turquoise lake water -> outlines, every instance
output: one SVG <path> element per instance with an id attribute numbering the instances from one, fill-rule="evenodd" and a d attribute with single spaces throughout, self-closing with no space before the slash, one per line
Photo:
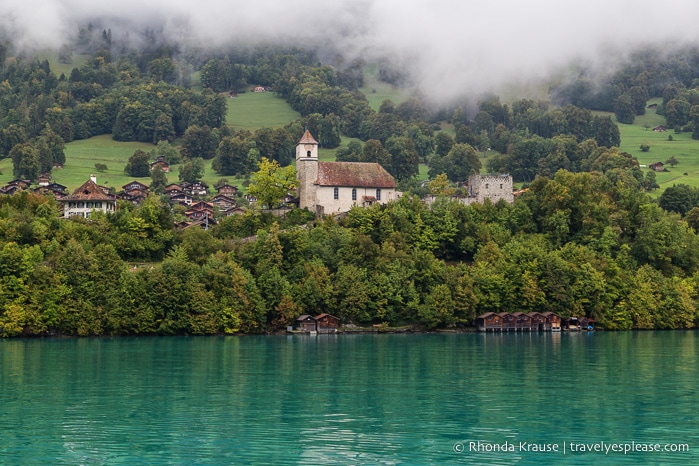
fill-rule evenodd
<path id="1" fill-rule="evenodd" d="M 0 464 L 613 464 L 699 464 L 699 331 L 654 332 L 549 334 L 351 335 L 247 337 L 202 337 L 0 340 Z M 614 452 L 624 448 L 661 448 L 652 452 Z"/>

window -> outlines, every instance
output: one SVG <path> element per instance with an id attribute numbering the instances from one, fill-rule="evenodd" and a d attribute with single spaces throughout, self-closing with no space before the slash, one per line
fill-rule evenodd
<path id="1" fill-rule="evenodd" d="M 380 189 L 376 189 L 376 201 L 381 200 L 381 191 Z"/>
<path id="2" fill-rule="evenodd" d="M 485 187 L 486 190 L 487 188 L 488 190 L 489 186 L 486 182 Z"/>
<path id="3" fill-rule="evenodd" d="M 91 208 L 93 207 L 93 203 L 91 202 L 87 202 L 86 205 L 87 208 Z"/>
<path id="4" fill-rule="evenodd" d="M 338 200 L 339 198 L 339 188 L 337 187 L 334 188 L 334 193 L 333 195 L 335 200 Z"/>
<path id="5" fill-rule="evenodd" d="M 356 188 L 353 188 L 352 191 L 352 200 L 355 201 L 357 200 L 357 192 Z"/>
<path id="6" fill-rule="evenodd" d="M 309 157 L 310 159 L 311 155 L 311 151 L 307 151 L 307 157 Z"/>
<path id="7" fill-rule="evenodd" d="M 77 208 L 84 208 L 84 202 L 78 202 L 77 204 Z"/>
<path id="8" fill-rule="evenodd" d="M 503 184 L 500 184 L 499 188 L 502 189 L 503 189 Z"/>

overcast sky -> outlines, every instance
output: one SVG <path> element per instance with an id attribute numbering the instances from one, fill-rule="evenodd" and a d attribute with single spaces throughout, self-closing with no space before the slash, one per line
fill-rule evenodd
<path id="1" fill-rule="evenodd" d="M 60 46 L 66 34 L 76 30 L 76 24 L 90 18 L 115 17 L 130 21 L 138 30 L 153 22 L 165 25 L 165 30 L 177 38 L 188 37 L 201 43 L 222 43 L 251 40 L 278 40 L 284 43 L 334 43 L 349 56 L 390 56 L 399 62 L 410 63 L 414 79 L 434 98 L 485 90 L 506 82 L 539 78 L 570 63 L 591 60 L 597 63 L 618 60 L 616 53 L 639 44 L 670 40 L 693 43 L 699 39 L 699 2 L 695 0 L 514 0 L 252 0 L 0 0 L 0 24 L 11 31 L 16 41 L 33 46 Z"/>

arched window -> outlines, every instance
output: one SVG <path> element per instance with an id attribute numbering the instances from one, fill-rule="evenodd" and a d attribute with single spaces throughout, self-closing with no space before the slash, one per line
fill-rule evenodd
<path id="1" fill-rule="evenodd" d="M 310 159 L 311 155 L 311 151 L 307 151 L 307 157 L 309 157 Z"/>

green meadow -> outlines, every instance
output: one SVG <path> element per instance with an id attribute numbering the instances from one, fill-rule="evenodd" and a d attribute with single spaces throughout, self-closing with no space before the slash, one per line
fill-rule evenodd
<path id="1" fill-rule="evenodd" d="M 282 98 L 271 92 L 249 92 L 240 94 L 234 98 L 227 98 L 227 108 L 226 123 L 235 129 L 243 129 L 253 131 L 262 127 L 268 127 L 272 128 L 281 127 L 300 117 L 299 113 L 292 109 L 290 105 Z"/>
<path id="2" fill-rule="evenodd" d="M 636 157 L 641 165 L 647 166 L 656 162 L 666 162 L 672 155 L 680 162 L 674 168 L 666 165 L 667 172 L 656 172 L 656 179 L 661 189 L 656 191 L 652 195 L 659 195 L 666 187 L 681 183 L 699 188 L 699 141 L 692 139 L 690 133 L 675 133 L 672 129 L 665 132 L 656 132 L 651 129 L 657 126 L 666 124 L 663 116 L 657 115 L 655 109 L 647 108 L 645 115 L 636 117 L 633 124 L 629 125 L 617 123 L 620 130 L 621 140 L 620 149 Z M 663 99 L 655 98 L 650 100 L 649 104 L 660 104 Z M 640 147 L 643 143 L 651 147 L 647 152 L 643 152 Z M 616 121 L 613 114 L 605 113 L 610 116 Z M 649 168 L 641 168 L 645 171 L 649 171 Z M 594 112 L 600 114 L 603 112 Z"/>

